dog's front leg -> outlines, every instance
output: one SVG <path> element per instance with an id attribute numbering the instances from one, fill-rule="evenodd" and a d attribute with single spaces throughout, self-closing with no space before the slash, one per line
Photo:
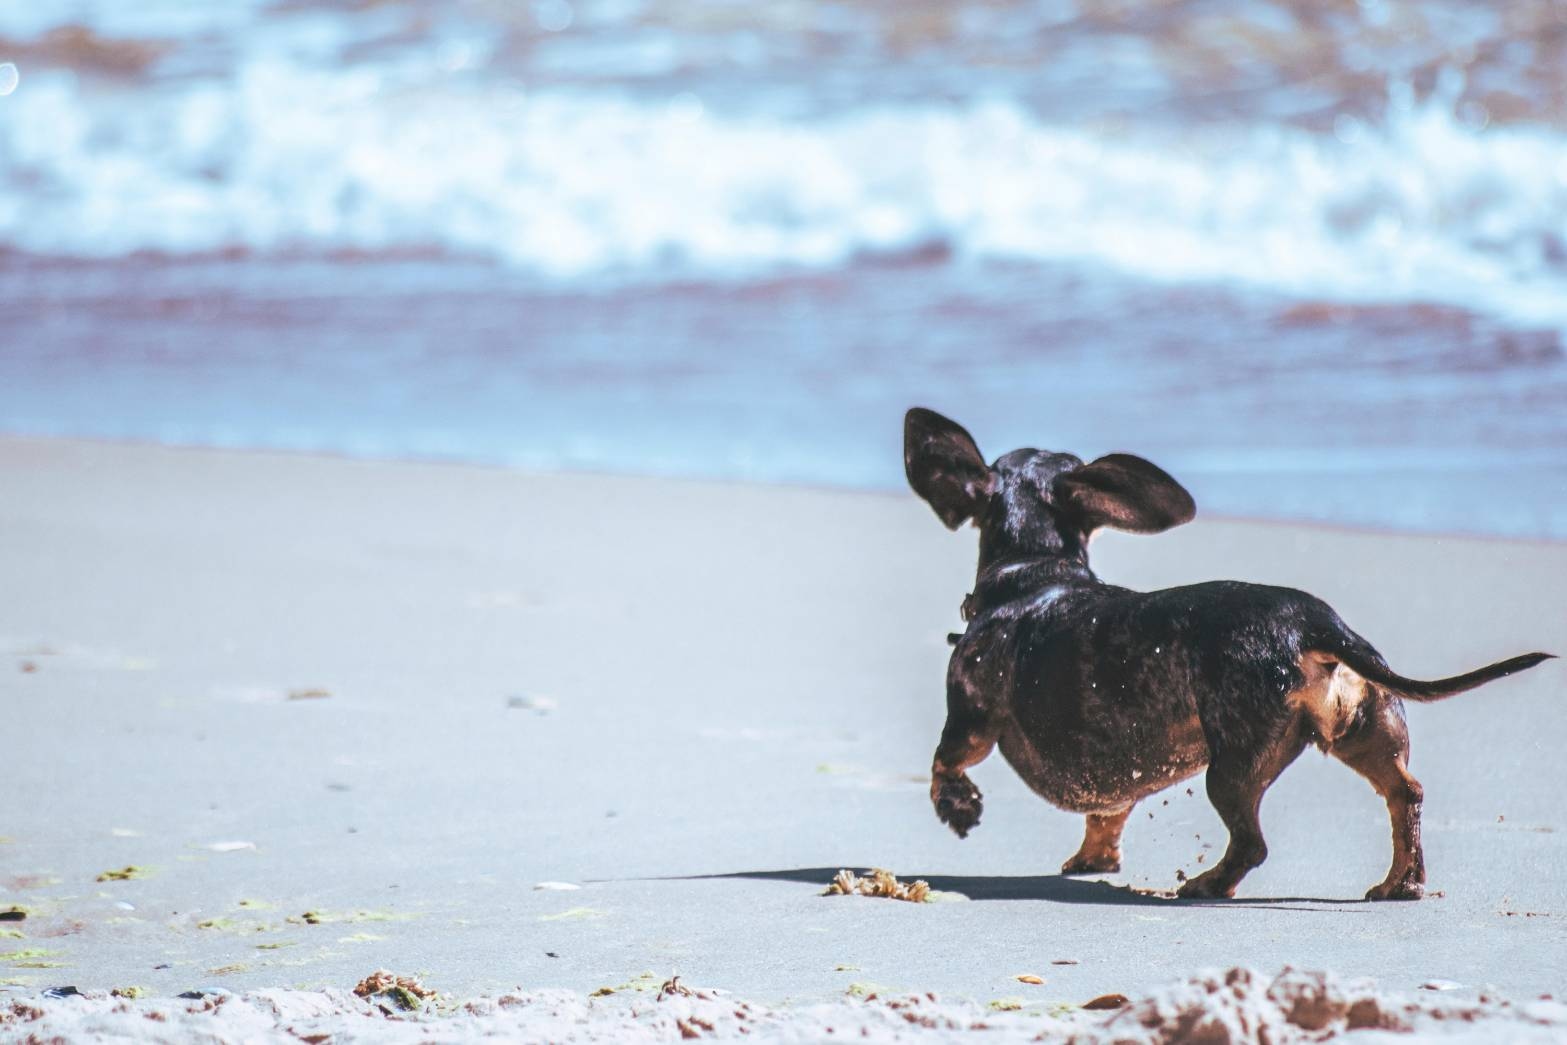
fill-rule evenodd
<path id="1" fill-rule="evenodd" d="M 938 818 L 963 839 L 979 821 L 982 811 L 982 795 L 964 771 L 986 758 L 995 746 L 999 730 L 984 717 L 949 707 L 948 717 L 933 760 L 931 797 Z"/>

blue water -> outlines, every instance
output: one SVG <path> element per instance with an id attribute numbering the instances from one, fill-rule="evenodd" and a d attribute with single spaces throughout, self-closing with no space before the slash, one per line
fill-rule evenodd
<path id="1" fill-rule="evenodd" d="M 599 470 L 885 488 L 901 487 L 901 412 L 913 403 L 932 405 L 967 423 L 989 454 L 1028 444 L 1092 455 L 1119 449 L 1140 452 L 1173 470 L 1211 512 L 1445 531 L 1567 536 L 1567 364 L 1556 336 L 1428 308 L 1305 310 L 1296 302 L 1211 288 L 1167 287 L 1064 267 L 956 264 L 927 260 L 750 281 L 559 289 L 490 265 L 422 262 L 336 263 L 191 262 L 0 267 L 0 323 L 14 335 L 0 352 L 0 425 L 11 431 Z"/>
<path id="2" fill-rule="evenodd" d="M 376 4 L 66 0 L 0 6 L 0 431 L 883 488 L 901 487 L 900 415 L 916 402 L 953 414 L 994 454 L 1019 445 L 1148 455 L 1188 483 L 1207 512 L 1428 530 L 1567 538 L 1567 16 L 1551 4 L 1359 3 L 1181 1 L 1143 8 L 1084 0 L 749 6 L 711 0 L 385 0 Z"/>

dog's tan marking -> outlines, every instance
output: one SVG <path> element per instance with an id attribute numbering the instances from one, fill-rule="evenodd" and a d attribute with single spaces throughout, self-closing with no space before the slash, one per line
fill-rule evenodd
<path id="1" fill-rule="evenodd" d="M 1317 746 L 1326 752 L 1348 731 L 1366 701 L 1374 697 L 1371 683 L 1353 670 L 1326 654 L 1310 651 L 1302 655 L 1298 663 L 1306 682 L 1287 696 L 1288 702 L 1302 713 L 1312 725 Z"/>
<path id="2" fill-rule="evenodd" d="M 1120 842 L 1122 831 L 1131 811 L 1130 805 L 1124 810 L 1109 814 L 1088 814 L 1084 840 L 1078 852 L 1064 863 L 1062 869 L 1063 874 L 1115 872 L 1120 870 L 1121 862 Z"/>

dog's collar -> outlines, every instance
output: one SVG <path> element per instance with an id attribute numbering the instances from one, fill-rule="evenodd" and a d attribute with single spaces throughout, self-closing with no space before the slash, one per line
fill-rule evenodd
<path id="1" fill-rule="evenodd" d="M 1053 575 L 1070 575 L 1089 580 L 1094 576 L 1086 564 L 1056 556 L 1028 556 L 1005 560 L 991 565 L 981 571 L 976 581 L 976 591 L 990 584 L 1006 581 L 1016 574 L 1030 571 L 1039 567 L 1047 567 Z"/>
<path id="2" fill-rule="evenodd" d="M 1020 582 L 1030 579 L 1053 582 L 1076 580 L 1091 581 L 1096 579 L 1086 564 L 1053 556 L 1026 556 L 1009 559 L 990 565 L 980 572 L 975 584 L 975 590 L 964 598 L 959 611 L 963 620 L 970 621 L 981 612 L 983 603 L 995 604 L 1023 594 Z M 1008 589 L 1014 589 L 1009 596 Z"/>

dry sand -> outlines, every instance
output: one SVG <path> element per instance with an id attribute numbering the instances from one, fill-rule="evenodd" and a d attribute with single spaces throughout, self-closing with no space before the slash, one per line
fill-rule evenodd
<path id="1" fill-rule="evenodd" d="M 945 641 L 973 572 L 973 531 L 951 535 L 912 497 L 9 439 L 0 443 L 0 721 L 5 729 L 0 908 L 26 907 L 25 921 L 0 921 L 0 1033 L 87 1036 L 154 1011 L 238 1038 L 320 1018 L 336 1033 L 388 1033 L 392 1025 L 343 992 L 379 966 L 414 974 L 446 993 L 444 1030 L 407 1022 L 408 1036 L 535 1035 L 605 1034 L 680 1035 L 670 1007 L 747 1003 L 770 1035 L 816 1039 L 830 1022 L 947 1036 L 977 1020 L 1044 1031 L 1049 1013 L 1106 992 L 1170 998 L 1198 968 L 1255 967 L 1254 999 L 1285 965 L 1376 979 L 1389 1011 L 1425 1028 L 1476 1024 L 1409 1015 L 1402 1005 L 1491 1014 L 1516 1035 L 1567 1036 L 1559 1007 L 1538 997 L 1567 989 L 1567 723 L 1560 661 L 1411 715 L 1414 772 L 1423 780 L 1431 898 L 1419 904 L 1360 904 L 1390 858 L 1386 816 L 1369 787 L 1339 764 L 1308 753 L 1275 786 L 1262 812 L 1272 854 L 1231 903 L 1180 903 L 1122 888 L 1168 889 L 1222 849 L 1224 835 L 1197 782 L 1140 806 L 1128 830 L 1124 874 L 1067 880 L 1052 873 L 1077 844 L 1080 822 L 1029 795 L 998 757 L 973 773 L 987 797 L 985 822 L 963 842 L 930 813 L 924 776 L 942 720 Z M 1305 587 L 1329 600 L 1405 674 L 1442 676 L 1530 648 L 1567 652 L 1567 546 L 1409 537 L 1206 520 L 1156 538 L 1102 537 L 1093 551 L 1102 576 L 1140 588 L 1227 576 Z M 837 870 L 878 866 L 971 900 L 932 904 L 818 895 Z M 653 1002 L 657 984 L 674 974 L 731 996 Z M 929 1028 L 886 1001 L 927 992 L 944 999 Z M 232 1000 L 171 1001 L 190 988 L 230 989 Z M 40 991 L 67 983 L 90 996 L 46 1001 Z M 142 986 L 149 1000 L 107 1000 L 102 991 Z"/>

